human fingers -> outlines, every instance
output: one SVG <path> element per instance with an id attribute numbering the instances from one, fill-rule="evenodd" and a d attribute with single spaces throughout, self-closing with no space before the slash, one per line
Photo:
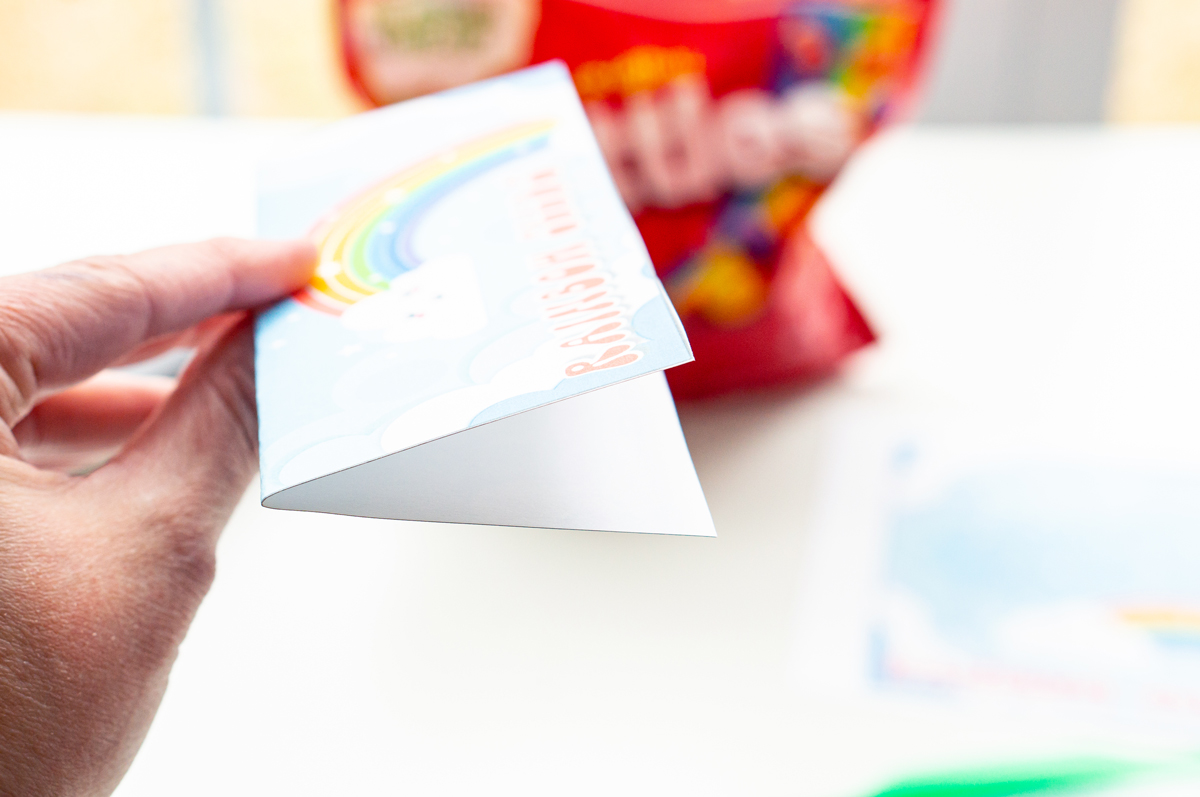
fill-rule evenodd
<path id="1" fill-rule="evenodd" d="M 93 258 L 0 280 L 0 417 L 11 426 L 21 418 L 44 391 L 61 388 L 92 375 L 146 341 L 186 329 L 211 316 L 263 304 L 295 290 L 308 278 L 316 257 L 314 246 L 305 241 L 273 242 L 217 239 L 202 243 L 165 247 L 131 255 Z"/>
<path id="2" fill-rule="evenodd" d="M 0 649 L 13 655 L 0 655 L 0 794 L 109 794 L 144 737 L 162 695 L 173 659 L 213 575 L 215 539 L 254 468 L 252 329 L 246 312 L 214 341 L 202 346 L 173 392 L 113 461 L 81 478 L 36 469 L 16 459 L 0 459 L 0 533 L 5 541 L 0 551 Z"/>
<path id="3" fill-rule="evenodd" d="M 150 548 L 160 547 L 172 559 L 182 549 L 202 562 L 211 558 L 217 536 L 257 467 L 257 423 L 254 394 L 252 319 L 247 314 L 233 323 L 213 344 L 201 350 L 180 378 L 178 386 L 149 423 L 144 424 L 116 457 L 87 477 L 86 489 L 95 489 L 106 495 L 121 494 L 141 521 L 132 524 L 132 532 L 149 535 L 143 542 Z"/>
<path id="4" fill-rule="evenodd" d="M 103 371 L 82 384 L 43 399 L 14 427 L 13 432 L 24 460 L 41 467 L 70 471 L 94 465 L 116 452 L 135 431 L 159 408 L 176 385 L 173 378 L 108 371 Z"/>
<path id="5" fill-rule="evenodd" d="M 212 330 L 228 328 L 230 314 L 221 314 L 207 319 L 183 331 L 170 333 L 147 341 L 139 345 L 113 362 L 110 367 L 118 367 L 137 364 L 173 349 L 190 349 L 197 348 L 210 338 Z"/>

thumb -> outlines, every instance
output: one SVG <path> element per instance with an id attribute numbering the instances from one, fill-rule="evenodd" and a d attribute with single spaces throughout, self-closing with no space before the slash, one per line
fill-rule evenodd
<path id="1" fill-rule="evenodd" d="M 177 553 L 180 545 L 204 559 L 210 557 L 217 538 L 257 467 L 257 420 L 255 402 L 253 349 L 253 323 L 250 314 L 241 314 L 215 334 L 214 342 L 200 351 L 160 410 L 114 459 L 87 478 L 103 489 L 124 497 L 144 527 L 170 530 L 163 540 Z"/>

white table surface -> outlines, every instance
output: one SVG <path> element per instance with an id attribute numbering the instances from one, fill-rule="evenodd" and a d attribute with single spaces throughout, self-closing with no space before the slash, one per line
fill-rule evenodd
<path id="1" fill-rule="evenodd" d="M 882 343 L 854 359 L 842 377 L 808 393 L 785 391 L 682 406 L 681 417 L 720 536 L 716 540 L 398 523 L 265 511 L 248 494 L 221 541 L 217 579 L 186 640 L 155 726 L 118 795 L 569 795 L 860 795 L 898 768 L 953 752 L 985 751 L 1009 730 L 956 724 L 942 717 L 848 708 L 801 699 L 789 685 L 793 614 L 826 431 L 837 408 L 855 404 L 953 409 L 1081 424 L 1136 447 L 1198 450 L 1200 439 L 1200 130 L 1026 129 L 903 129 L 872 142 L 817 211 L 814 227 L 882 336 Z M 0 114 L 0 212 L 8 272 L 74 257 L 223 234 L 253 234 L 252 162 L 266 147 L 308 123 L 28 116 Z M 1036 747 L 1037 728 L 1022 733 Z"/>

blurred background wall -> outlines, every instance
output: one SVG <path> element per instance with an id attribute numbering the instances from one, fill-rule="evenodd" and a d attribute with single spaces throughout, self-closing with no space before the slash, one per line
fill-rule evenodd
<path id="1" fill-rule="evenodd" d="M 14 109 L 257 115 L 337 116 L 363 107 L 343 77 L 335 30 L 334 0 L 0 0 L 0 108 Z"/>
<path id="2" fill-rule="evenodd" d="M 342 74 L 336 35 L 334 0 L 0 0 L 0 109 L 256 115 L 337 116 L 363 108 Z M 1141 122 L 1200 121 L 1200 0 L 949 0 L 919 120 L 929 122 L 996 123 L 1021 122 Z"/>
<path id="3" fill-rule="evenodd" d="M 940 47 L 927 86 L 923 120 L 941 122 L 1076 122 L 1099 121 L 1103 116 L 1110 72 L 1119 0 L 952 0 L 944 12 Z"/>
<path id="4" fill-rule="evenodd" d="M 940 51 L 933 63 L 921 120 L 933 122 L 1093 122 L 1105 119 L 1124 122 L 1200 121 L 1200 0 L 950 0 L 943 19 Z"/>
<path id="5" fill-rule="evenodd" d="M 1111 120 L 1126 122 L 1151 121 L 1200 121 L 1200 0 L 1127 0 L 1118 17 L 1119 35 L 1114 57 L 1115 66 L 1108 95 L 1108 113 Z"/>

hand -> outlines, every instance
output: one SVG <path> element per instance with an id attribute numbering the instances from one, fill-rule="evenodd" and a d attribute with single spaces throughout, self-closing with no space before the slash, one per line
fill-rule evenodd
<path id="1" fill-rule="evenodd" d="M 305 282 L 316 259 L 312 245 L 301 242 L 275 243 L 227 240 L 158 249 L 126 257 L 95 258 L 0 281 L 0 795 L 108 795 L 126 771 L 159 705 L 178 646 L 213 578 L 215 541 L 257 466 L 251 322 L 245 310 L 286 295 Z M 198 345 L 199 351 L 172 391 L 169 382 L 93 377 L 105 367 L 145 357 L 175 345 Z M 117 450 L 116 456 L 86 475 L 71 475 L 70 470 Z"/>

